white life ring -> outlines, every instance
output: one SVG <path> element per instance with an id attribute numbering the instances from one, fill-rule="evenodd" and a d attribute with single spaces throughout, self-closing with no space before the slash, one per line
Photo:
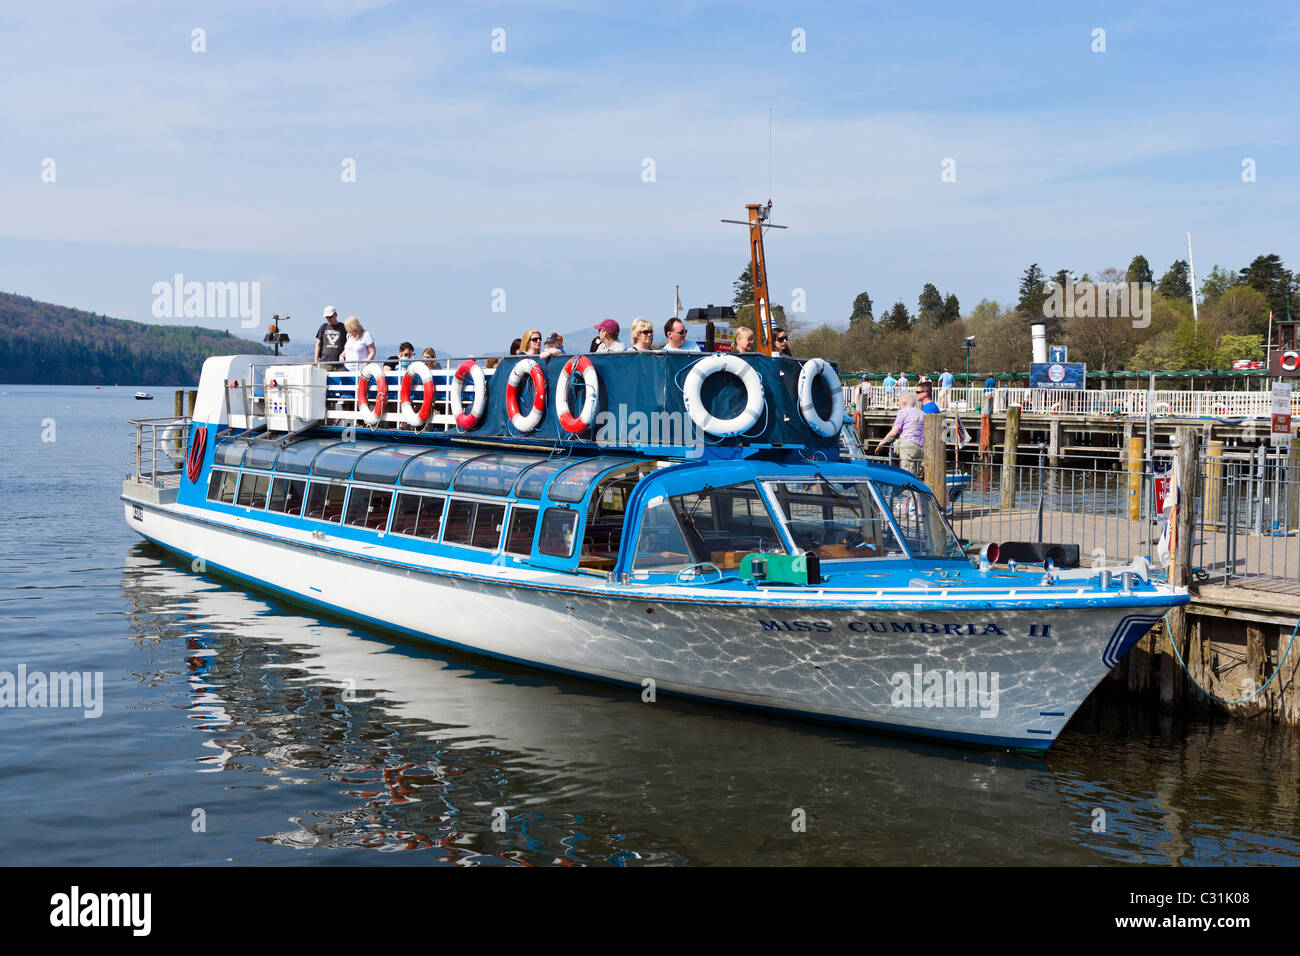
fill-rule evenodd
<path id="1" fill-rule="evenodd" d="M 1170 417 L 1172 414 L 1172 408 L 1169 402 L 1161 401 L 1154 406 L 1154 414 L 1159 417 Z"/>
<path id="2" fill-rule="evenodd" d="M 595 418 L 598 400 L 599 379 L 594 365 L 585 353 L 570 359 L 565 365 L 557 382 L 556 408 L 558 421 L 562 429 L 569 434 L 578 434 L 590 426 Z M 583 376 L 585 388 L 585 397 L 580 414 L 575 417 L 570 413 L 567 394 L 570 381 L 575 369 Z"/>
<path id="3" fill-rule="evenodd" d="M 401 416 L 406 423 L 414 428 L 419 428 L 427 422 L 431 413 L 434 396 L 433 373 L 423 362 L 414 362 L 403 370 L 399 388 L 399 406 Z M 411 401 L 414 380 L 418 378 L 423 386 L 423 401 L 420 409 L 416 412 Z"/>
<path id="4" fill-rule="evenodd" d="M 367 426 L 373 427 L 379 424 L 385 408 L 388 388 L 384 369 L 379 363 L 371 362 L 364 366 L 357 379 L 356 403 L 358 412 Z M 375 380 L 377 389 L 376 401 L 373 411 L 368 402 L 369 380 Z"/>
<path id="5" fill-rule="evenodd" d="M 472 430 L 482 423 L 486 407 L 488 392 L 486 373 L 475 361 L 467 359 L 461 363 L 453 377 L 450 388 L 451 411 L 456 417 L 457 426 L 463 430 Z M 473 404 L 468 412 L 463 409 L 462 390 L 467 376 L 474 388 Z"/>
<path id="6" fill-rule="evenodd" d="M 762 382 L 756 370 L 739 357 L 728 353 L 713 353 L 691 365 L 683 387 L 685 405 L 692 421 L 701 431 L 720 437 L 730 437 L 746 431 L 756 423 L 765 405 Z M 736 376 L 744 383 L 747 394 L 746 408 L 739 414 L 726 420 L 716 418 L 705 408 L 701 396 L 702 383 L 710 376 L 720 370 Z"/>
<path id="7" fill-rule="evenodd" d="M 538 362 L 530 358 L 526 358 L 516 364 L 512 369 L 508 380 L 506 396 L 507 410 L 512 426 L 522 433 L 530 432 L 538 427 L 544 415 L 546 399 L 546 384 L 545 377 Z M 534 388 L 533 407 L 527 416 L 521 413 L 518 402 L 518 391 L 525 375 L 531 376 Z"/>
<path id="8" fill-rule="evenodd" d="M 1059 414 L 1061 410 L 1061 404 L 1058 400 L 1058 402 L 1053 403 L 1050 409 L 1050 414 Z"/>
<path id="9" fill-rule="evenodd" d="M 832 366 L 822 358 L 816 356 L 803 364 L 798 380 L 798 391 L 799 407 L 805 423 L 822 437 L 831 438 L 838 434 L 843 425 L 845 403 L 840 379 Z M 823 419 L 817 413 L 813 399 L 813 384 L 819 376 L 824 379 L 832 397 L 832 407 L 829 419 Z"/>

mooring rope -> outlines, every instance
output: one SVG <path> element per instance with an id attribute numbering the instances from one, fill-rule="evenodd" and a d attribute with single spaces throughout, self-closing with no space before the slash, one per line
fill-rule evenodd
<path id="1" fill-rule="evenodd" d="M 1170 637 L 1170 644 L 1176 658 L 1182 667 L 1189 680 L 1205 695 L 1221 703 L 1228 704 L 1236 704 L 1251 701 L 1266 689 L 1273 680 L 1281 672 L 1283 664 L 1289 655 L 1290 651 L 1300 627 L 1300 618 L 1294 628 L 1286 650 L 1270 677 L 1252 695 L 1236 700 L 1228 700 L 1221 698 L 1202 687 L 1190 673 L 1178 650 L 1177 645 L 1173 642 L 1168 611 L 1164 617 L 1166 632 Z"/>

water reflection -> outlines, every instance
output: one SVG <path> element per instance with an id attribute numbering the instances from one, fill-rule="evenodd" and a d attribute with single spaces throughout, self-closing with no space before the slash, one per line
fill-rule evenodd
<path id="1" fill-rule="evenodd" d="M 1110 707 L 1088 709 L 1045 759 L 898 740 L 667 699 L 642 704 L 638 690 L 623 690 L 394 643 L 196 574 L 145 544 L 130 552 L 124 585 L 134 639 L 183 647 L 185 674 L 170 690 L 197 736 L 192 761 L 258 822 L 247 841 L 297 862 L 594 863 L 793 864 L 1198 863 L 1298 859 L 1295 749 L 1242 724 L 1235 733 L 1210 724 L 1174 739 L 1153 732 L 1149 717 Z M 807 832 L 794 832 L 791 820 L 802 810 Z M 249 845 L 233 845 L 231 856 L 254 853 Z M 1105 830 L 1094 830 L 1099 807 L 1105 811 Z"/>

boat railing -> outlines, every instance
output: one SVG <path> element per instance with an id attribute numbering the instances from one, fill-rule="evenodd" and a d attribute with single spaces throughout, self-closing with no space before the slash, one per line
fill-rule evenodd
<path id="1" fill-rule="evenodd" d="M 134 442 L 135 448 L 135 481 L 158 488 L 179 486 L 188 450 L 190 417 L 186 416 L 133 420 L 129 423 L 135 428 Z"/>

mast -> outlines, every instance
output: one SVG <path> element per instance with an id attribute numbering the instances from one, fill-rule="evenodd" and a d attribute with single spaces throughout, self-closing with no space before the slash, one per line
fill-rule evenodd
<path id="1" fill-rule="evenodd" d="M 770 198 L 767 204 L 747 204 L 748 217 L 746 221 L 723 219 L 722 222 L 750 226 L 751 273 L 754 294 L 756 350 L 768 355 L 772 355 L 772 331 L 769 294 L 763 242 L 764 227 L 784 229 L 788 227 L 768 223 L 772 202 Z"/>
<path id="2" fill-rule="evenodd" d="M 1194 322 L 1194 328 L 1199 328 L 1198 322 L 1196 289 L 1194 267 L 1192 255 L 1192 246 L 1190 232 L 1187 232 L 1188 250 L 1189 276 L 1191 288 L 1191 294 Z"/>

